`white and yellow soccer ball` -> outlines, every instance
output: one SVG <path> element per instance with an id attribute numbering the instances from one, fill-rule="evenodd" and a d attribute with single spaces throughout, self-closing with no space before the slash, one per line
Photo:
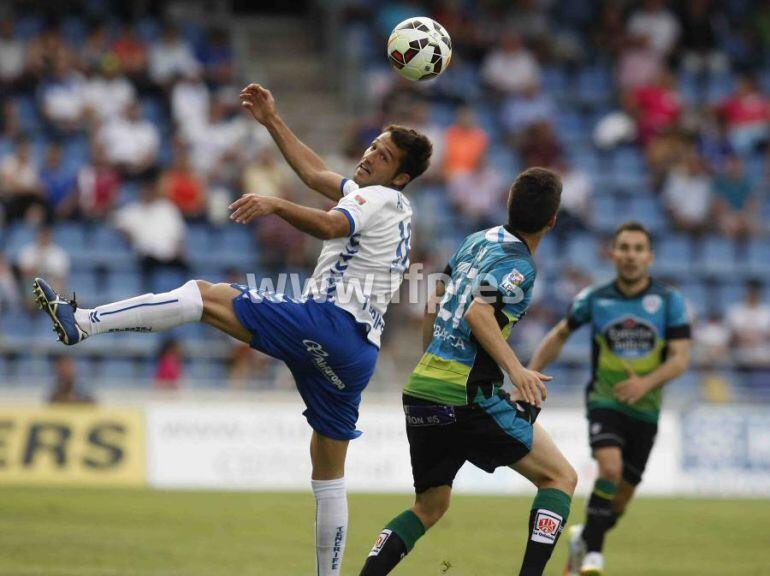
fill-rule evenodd
<path id="1" fill-rule="evenodd" d="M 427 17 L 414 17 L 403 21 L 395 27 L 389 38 L 387 46 L 388 59 L 393 68 L 402 76 L 413 81 L 429 80 L 438 76 L 447 68 L 451 60 L 452 50 L 451 40 L 446 30 L 437 22 Z"/>

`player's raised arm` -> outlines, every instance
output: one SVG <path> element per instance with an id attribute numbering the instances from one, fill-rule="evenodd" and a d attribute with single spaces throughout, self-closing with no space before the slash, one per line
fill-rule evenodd
<path id="1" fill-rule="evenodd" d="M 299 139 L 285 123 L 277 111 L 274 98 L 270 91 L 258 84 L 251 83 L 240 92 L 240 98 L 242 106 L 250 111 L 253 117 L 267 129 L 287 162 L 304 183 L 310 188 L 335 201 L 342 197 L 341 184 L 343 180 L 342 176 L 328 169 L 321 157 Z"/>
<path id="2" fill-rule="evenodd" d="M 271 214 L 275 214 L 296 228 L 317 238 L 327 240 L 351 235 L 353 231 L 350 224 L 351 220 L 347 215 L 338 209 L 326 211 L 299 205 L 281 198 L 260 196 L 252 194 L 246 194 L 228 206 L 233 211 L 229 218 L 239 224 L 247 224 L 256 218 Z"/>
<path id="3" fill-rule="evenodd" d="M 544 369 L 554 361 L 559 355 L 564 345 L 571 334 L 567 320 L 563 319 L 550 330 L 538 346 L 529 364 L 529 368 L 533 370 L 539 371 Z"/>
<path id="4" fill-rule="evenodd" d="M 464 317 L 477 341 L 499 366 L 509 374 L 512 382 L 520 392 L 524 401 L 539 408 L 542 399 L 546 398 L 547 392 L 544 382 L 551 380 L 550 377 L 524 367 L 503 336 L 496 319 L 493 305 L 486 303 L 483 299 L 475 298 Z"/>

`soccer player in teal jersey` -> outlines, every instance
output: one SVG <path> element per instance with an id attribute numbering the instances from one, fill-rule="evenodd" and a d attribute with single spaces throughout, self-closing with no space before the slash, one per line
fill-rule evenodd
<path id="1" fill-rule="evenodd" d="M 552 171 L 533 167 L 519 174 L 511 189 L 508 202 L 508 224 L 468 235 L 446 269 L 446 282 L 439 283 L 427 309 L 423 325 L 424 354 L 405 387 L 403 400 L 416 496 L 415 505 L 391 520 L 380 534 L 361 571 L 361 576 L 382 576 L 389 573 L 414 546 L 417 540 L 444 515 L 449 505 L 453 479 L 466 460 L 490 473 L 500 466 L 509 466 L 527 478 L 538 488 L 529 519 L 529 534 L 520 575 L 541 576 L 568 516 L 572 494 L 577 481 L 576 473 L 543 429 L 535 421 L 546 392 L 544 382 L 551 378 L 524 367 L 506 341 L 511 328 L 524 314 L 531 298 L 536 272 L 532 256 L 544 235 L 554 226 L 561 196 L 561 181 Z M 514 403 L 502 389 L 504 369 L 524 400 Z"/>
<path id="2" fill-rule="evenodd" d="M 683 297 L 679 292 L 651 278 L 648 271 L 654 259 L 650 233 L 638 222 L 628 222 L 618 227 L 613 239 L 612 254 L 618 277 L 610 283 L 588 288 L 578 294 L 567 316 L 549 332 L 536 351 L 530 365 L 532 370 L 542 370 L 556 358 L 572 332 L 588 323 L 592 330 L 592 375 L 586 394 L 591 449 L 598 466 L 598 476 L 588 503 L 586 526 L 574 526 L 570 531 L 570 553 L 566 573 L 596 576 L 603 574 L 602 548 L 606 532 L 612 528 L 626 508 L 640 482 L 655 439 L 662 398 L 662 387 L 687 369 L 689 362 L 690 327 Z"/>

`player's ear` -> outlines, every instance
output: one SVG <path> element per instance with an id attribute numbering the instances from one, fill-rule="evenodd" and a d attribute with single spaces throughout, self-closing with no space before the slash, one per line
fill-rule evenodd
<path id="1" fill-rule="evenodd" d="M 551 218 L 548 223 L 548 229 L 551 230 L 555 228 L 557 220 L 557 214 L 555 213 Z"/>
<path id="2" fill-rule="evenodd" d="M 391 182 L 392 186 L 400 189 L 407 185 L 411 179 L 410 175 L 404 172 L 400 172 L 395 176 Z"/>

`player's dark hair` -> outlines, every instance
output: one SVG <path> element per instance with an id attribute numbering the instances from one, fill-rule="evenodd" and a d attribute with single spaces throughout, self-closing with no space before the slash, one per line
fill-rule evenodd
<path id="1" fill-rule="evenodd" d="M 429 165 L 433 149 L 431 142 L 426 136 L 413 129 L 408 128 L 399 125 L 391 124 L 384 129 L 385 132 L 389 132 L 394 145 L 404 152 L 399 168 L 399 173 L 403 172 L 410 176 L 410 181 L 415 179 L 425 172 Z"/>
<path id="2" fill-rule="evenodd" d="M 651 250 L 652 248 L 652 237 L 648 229 L 641 223 L 637 221 L 628 221 L 621 224 L 615 231 L 612 238 L 612 245 L 614 246 L 620 234 L 627 231 L 634 232 L 642 232 L 646 237 Z"/>
<path id="3" fill-rule="evenodd" d="M 525 233 L 535 233 L 547 226 L 559 209 L 562 189 L 561 178 L 554 172 L 544 168 L 534 167 L 521 172 L 511 186 L 508 205 L 508 225 L 513 231 Z"/>

